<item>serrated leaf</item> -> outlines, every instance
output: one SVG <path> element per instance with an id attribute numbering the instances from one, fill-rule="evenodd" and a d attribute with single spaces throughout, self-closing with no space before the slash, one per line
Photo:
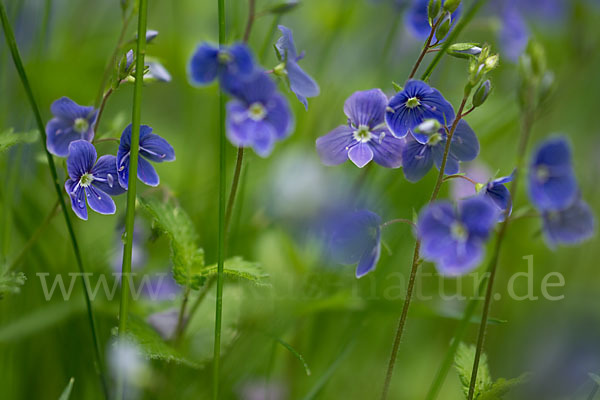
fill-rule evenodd
<path id="1" fill-rule="evenodd" d="M 128 319 L 126 335 L 137 344 L 145 357 L 152 360 L 161 360 L 169 363 L 172 362 L 185 365 L 196 369 L 201 368 L 199 364 L 186 358 L 165 342 L 159 334 L 151 327 L 143 321 L 138 318 L 132 316 Z"/>
<path id="2" fill-rule="evenodd" d="M 19 133 L 13 132 L 15 131 L 11 128 L 0 133 L 0 153 L 1 153 L 7 150 L 11 147 L 18 144 L 25 143 L 31 143 L 35 142 L 38 137 L 38 132 L 35 130 Z"/>
<path id="3" fill-rule="evenodd" d="M 507 394 L 511 389 L 528 381 L 530 376 L 531 375 L 527 373 L 525 373 L 520 376 L 516 378 L 508 379 L 500 378 L 493 383 L 491 387 L 480 395 L 476 400 L 501 400 L 505 394 Z"/>
<path id="4" fill-rule="evenodd" d="M 224 275 L 228 278 L 243 280 L 248 281 L 259 286 L 271 286 L 266 280 L 269 278 L 269 274 L 265 272 L 259 264 L 254 262 L 244 260 L 242 257 L 236 256 L 224 261 Z M 211 265 L 205 268 L 200 272 L 202 276 L 207 278 L 217 275 L 217 264 Z"/>
<path id="5" fill-rule="evenodd" d="M 21 272 L 8 272 L 6 271 L 1 273 L 0 278 L 0 299 L 2 299 L 5 295 L 10 294 L 16 294 L 20 292 L 21 286 L 26 282 L 26 276 Z"/>
<path id="6" fill-rule="evenodd" d="M 74 382 L 74 378 L 72 377 L 69 381 L 66 387 L 60 396 L 58 400 L 68 400 L 70 397 Z"/>
<path id="7" fill-rule="evenodd" d="M 470 383 L 474 361 L 476 350 L 475 346 L 471 345 L 467 345 L 461 342 L 458 347 L 455 357 L 455 367 L 459 376 L 465 396 L 468 395 Z M 478 399 L 480 395 L 491 388 L 493 383 L 491 378 L 485 353 L 482 353 L 479 362 L 479 363 L 473 399 Z"/>
<path id="8" fill-rule="evenodd" d="M 204 251 L 197 247 L 197 234 L 190 218 L 184 210 L 170 203 L 163 203 L 154 199 L 146 199 L 140 198 L 140 202 L 150 214 L 154 220 L 153 228 L 159 231 L 169 237 L 171 246 L 171 257 L 173 264 L 173 276 L 176 282 L 180 285 L 194 289 L 198 289 L 204 282 L 205 278 L 200 274 L 200 270 L 204 267 Z"/>

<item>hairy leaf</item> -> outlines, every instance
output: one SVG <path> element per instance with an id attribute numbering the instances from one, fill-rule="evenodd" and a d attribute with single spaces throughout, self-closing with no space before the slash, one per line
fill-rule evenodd
<path id="1" fill-rule="evenodd" d="M 171 246 L 171 256 L 173 264 L 173 275 L 176 282 L 181 285 L 194 289 L 198 289 L 204 282 L 205 277 L 199 272 L 204 266 L 204 253 L 202 249 L 197 247 L 197 234 L 191 220 L 184 210 L 171 203 L 163 203 L 154 199 L 146 199 L 140 198 L 140 202 L 154 219 L 154 229 L 169 237 Z"/>
<path id="2" fill-rule="evenodd" d="M 35 142 L 38 137 L 38 132 L 35 130 L 19 133 L 15 133 L 13 129 L 11 128 L 0 133 L 0 153 L 1 153 L 7 150 L 11 147 L 18 144 L 25 143 L 30 143 Z"/>
<path id="3" fill-rule="evenodd" d="M 528 381 L 530 375 L 527 373 L 525 373 L 520 376 L 516 378 L 508 379 L 500 378 L 493 383 L 491 387 L 480 395 L 477 399 L 480 400 L 501 400 L 505 394 L 509 392 L 513 388 Z"/>
<path id="4" fill-rule="evenodd" d="M 20 292 L 20 287 L 24 284 L 26 280 L 26 276 L 21 272 L 9 272 L 5 271 L 0 274 L 0 300 L 7 294 L 15 294 Z"/>
<path id="5" fill-rule="evenodd" d="M 467 345 L 461 342 L 457 350 L 455 357 L 455 367 L 458 373 L 466 397 L 468 395 L 475 355 L 476 349 L 474 345 Z M 477 379 L 475 386 L 474 399 L 478 399 L 481 394 L 491 388 L 493 384 L 488 367 L 486 354 L 482 353 L 480 359 L 478 368 Z"/>
<path id="6" fill-rule="evenodd" d="M 236 256 L 224 261 L 224 275 L 228 278 L 243 280 L 248 281 L 259 286 L 270 286 L 270 284 L 266 281 L 269 276 L 258 263 L 247 261 L 240 257 Z M 205 268 L 201 271 L 202 276 L 207 277 L 217 276 L 217 264 L 211 265 Z"/>

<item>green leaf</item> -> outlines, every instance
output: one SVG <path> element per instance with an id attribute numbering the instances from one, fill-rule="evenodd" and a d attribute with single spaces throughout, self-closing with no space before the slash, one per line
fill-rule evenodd
<path id="1" fill-rule="evenodd" d="M 70 397 L 74 382 L 74 378 L 72 377 L 69 381 L 66 387 L 62 393 L 59 398 L 59 400 L 68 400 Z"/>
<path id="2" fill-rule="evenodd" d="M 475 346 L 471 345 L 469 346 L 461 342 L 457 350 L 455 357 L 455 367 L 458 373 L 463 389 L 465 396 L 468 395 L 475 355 L 476 350 Z M 475 385 L 474 399 L 479 399 L 480 394 L 490 389 L 493 384 L 490 374 L 487 362 L 487 356 L 482 352 L 479 362 L 477 377 L 477 381 Z"/>
<path id="3" fill-rule="evenodd" d="M 6 130 L 0 134 L 0 153 L 1 153 L 7 150 L 11 147 L 18 144 L 25 143 L 32 143 L 36 141 L 38 137 L 38 133 L 37 130 L 33 130 L 25 132 L 19 133 L 15 133 L 11 127 L 10 129 Z"/>
<path id="4" fill-rule="evenodd" d="M 173 264 L 173 275 L 176 282 L 183 286 L 197 289 L 204 284 L 205 277 L 199 273 L 204 266 L 204 251 L 196 246 L 197 234 L 191 220 L 184 210 L 170 203 L 163 203 L 153 199 L 147 199 L 139 198 L 140 202 L 154 219 L 153 229 L 169 237 L 171 248 L 171 257 Z"/>
<path id="5" fill-rule="evenodd" d="M 11 272 L 5 271 L 0 274 L 0 300 L 7 294 L 16 294 L 20 292 L 20 287 L 24 284 L 26 280 L 26 276 L 21 272 Z"/>
<path id="6" fill-rule="evenodd" d="M 127 336 L 137 344 L 146 358 L 153 360 L 161 360 L 169 363 L 172 362 L 185 365 L 196 369 L 201 368 L 199 364 L 186 358 L 165 342 L 159 334 L 151 327 L 142 320 L 134 316 L 130 316 L 127 325 Z"/>
<path id="7" fill-rule="evenodd" d="M 283 2 L 275 5 L 268 9 L 267 12 L 271 14 L 277 14 L 281 15 L 289 12 L 296 8 L 299 4 L 299 0 L 287 0 Z"/>
<path id="8" fill-rule="evenodd" d="M 506 394 L 513 388 L 528 381 L 531 374 L 525 373 L 520 376 L 516 378 L 508 379 L 500 378 L 493 383 L 491 387 L 480 395 L 476 400 L 501 400 L 505 394 Z"/>
<path id="9" fill-rule="evenodd" d="M 264 271 L 258 263 L 247 261 L 240 257 L 236 256 L 224 261 L 224 275 L 228 278 L 247 281 L 259 286 L 271 286 L 267 281 L 269 274 Z M 206 278 L 216 276 L 217 274 L 217 264 L 211 265 L 205 268 L 201 271 L 201 275 Z"/>
<path id="10" fill-rule="evenodd" d="M 401 92 L 403 90 L 402 86 L 397 83 L 393 81 L 392 82 L 392 86 L 393 86 L 395 91 L 397 92 Z"/>

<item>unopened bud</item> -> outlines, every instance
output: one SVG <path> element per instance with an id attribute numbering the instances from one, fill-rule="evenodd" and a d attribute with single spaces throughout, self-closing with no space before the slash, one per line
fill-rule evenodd
<path id="1" fill-rule="evenodd" d="M 472 99 L 472 103 L 474 107 L 478 107 L 482 105 L 486 100 L 491 90 L 491 83 L 489 79 L 480 84 L 480 85 L 476 90 L 474 94 Z"/>

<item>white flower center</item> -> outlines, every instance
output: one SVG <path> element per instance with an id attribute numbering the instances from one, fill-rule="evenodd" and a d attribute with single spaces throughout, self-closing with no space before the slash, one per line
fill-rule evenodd
<path id="1" fill-rule="evenodd" d="M 416 97 L 412 97 L 408 99 L 405 104 L 407 108 L 413 109 L 421 104 L 418 98 Z"/>
<path id="2" fill-rule="evenodd" d="M 369 142 L 373 136 L 371 132 L 369 127 L 365 125 L 359 125 L 359 127 L 353 132 L 353 136 L 356 141 L 364 143 Z"/>
<path id="3" fill-rule="evenodd" d="M 248 114 L 249 118 L 255 121 L 259 121 L 263 120 L 266 116 L 267 112 L 265 108 L 261 103 L 257 102 L 255 102 L 250 105 L 248 109 Z"/>
<path id="4" fill-rule="evenodd" d="M 89 127 L 89 122 L 84 118 L 79 118 L 75 119 L 74 124 L 73 126 L 75 131 L 79 133 L 83 133 L 87 131 Z"/>
<path id="5" fill-rule="evenodd" d="M 80 186 L 84 187 L 88 187 L 94 180 L 94 178 L 92 174 L 88 173 L 84 173 L 81 177 L 79 181 Z"/>
<path id="6" fill-rule="evenodd" d="M 536 168 L 536 175 L 538 180 L 543 183 L 547 181 L 550 175 L 550 171 L 549 170 L 546 166 L 541 165 Z"/>
<path id="7" fill-rule="evenodd" d="M 468 237 L 468 232 L 466 228 L 462 223 L 458 222 L 453 222 L 455 223 L 452 223 L 450 231 L 451 231 L 451 236 L 455 239 L 459 241 L 465 241 Z"/>

